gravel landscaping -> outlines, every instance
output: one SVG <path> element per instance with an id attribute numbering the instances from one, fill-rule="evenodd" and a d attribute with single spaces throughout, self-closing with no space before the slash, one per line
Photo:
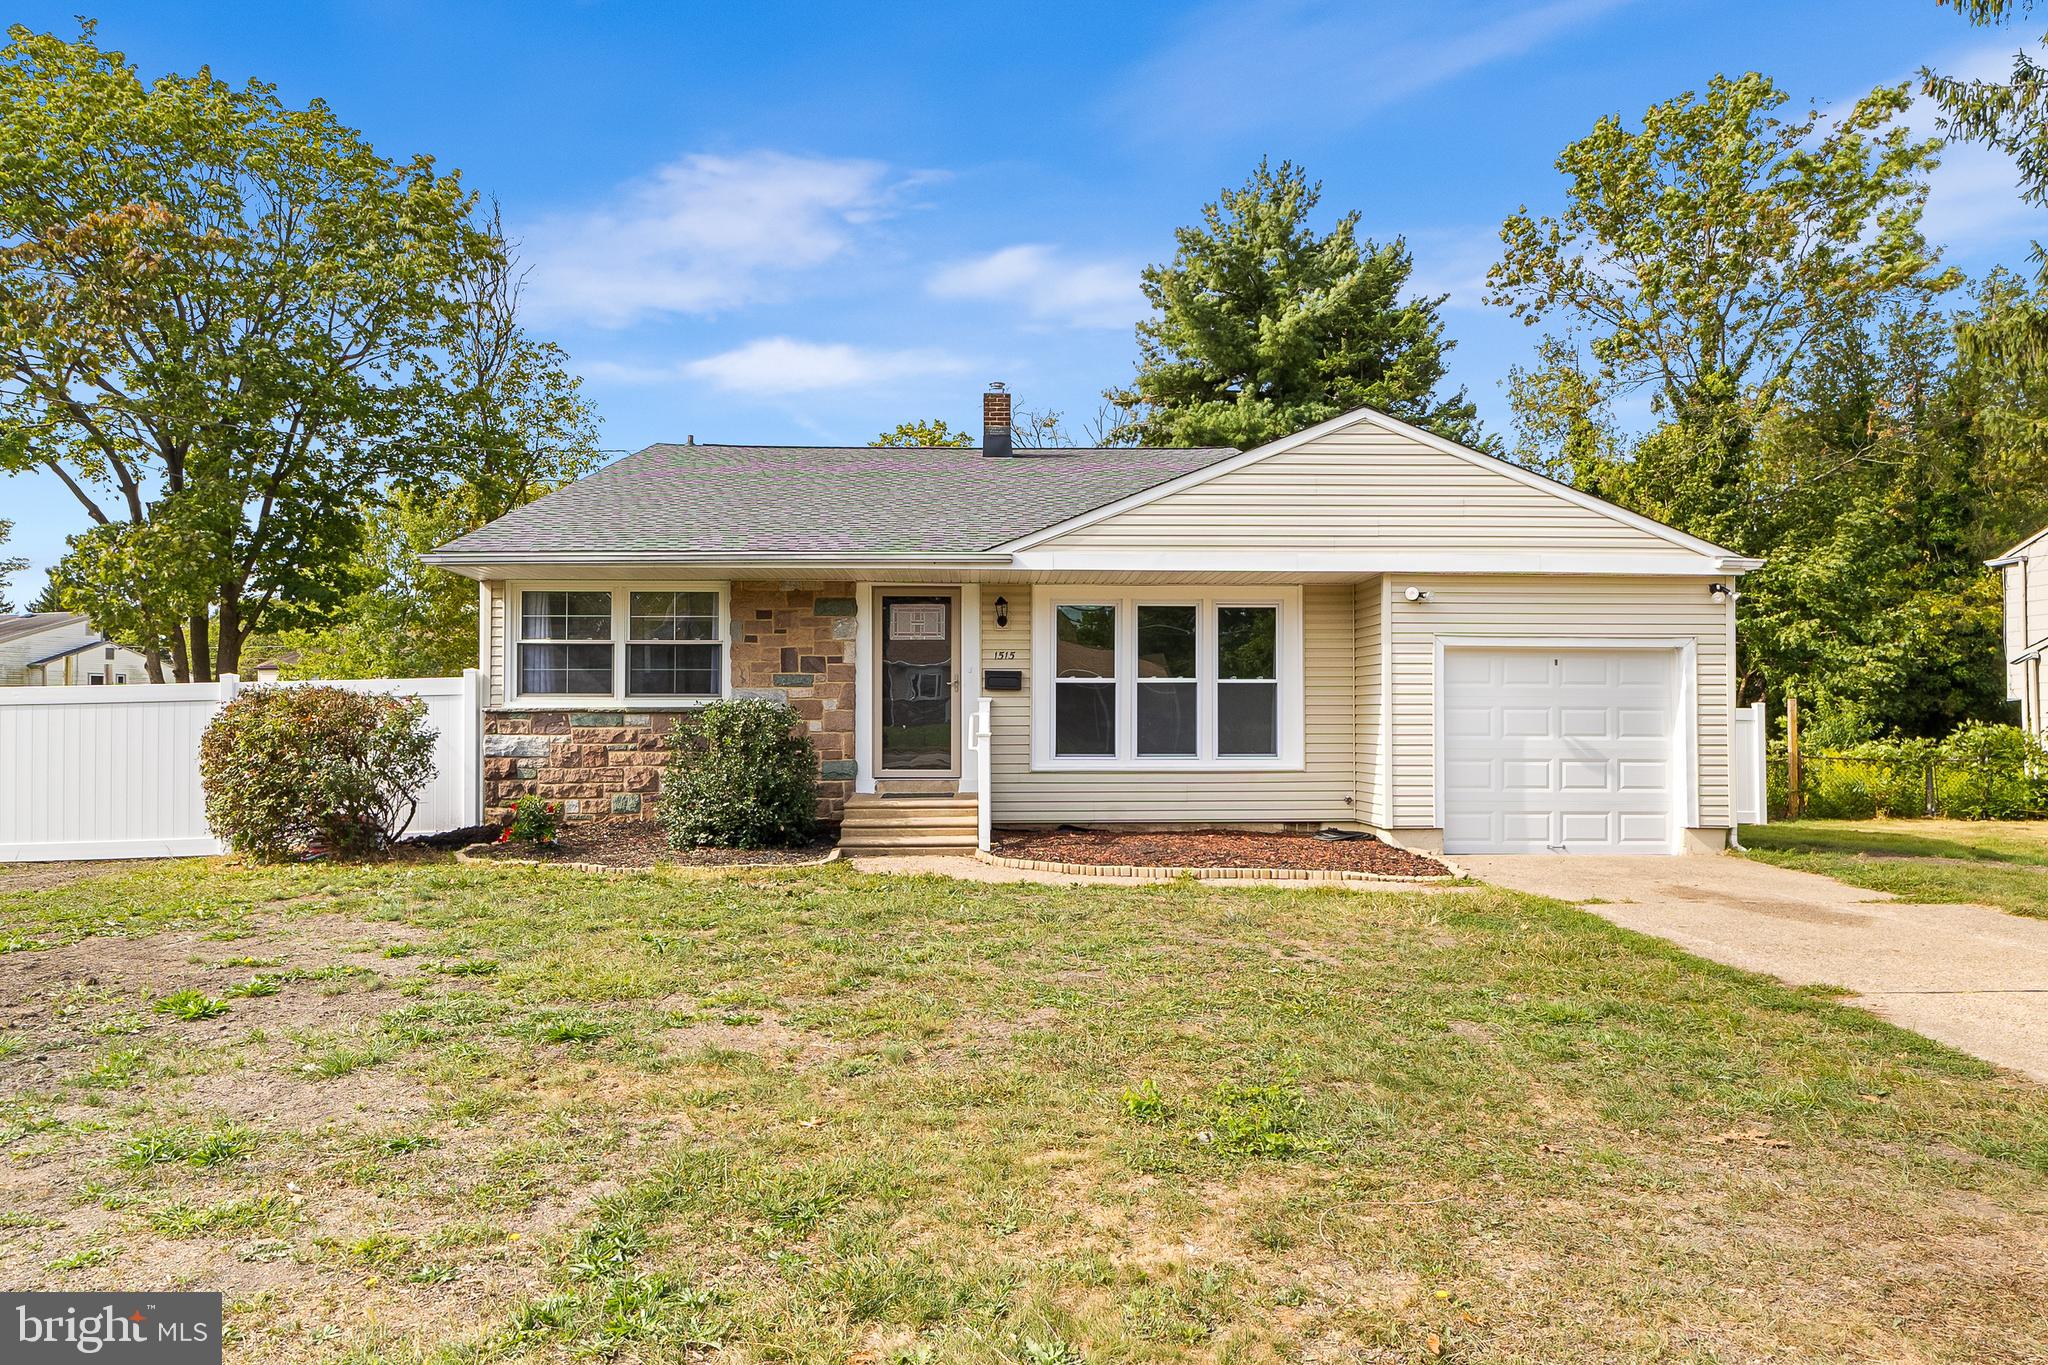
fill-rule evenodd
<path id="1" fill-rule="evenodd" d="M 1327 840 L 1313 836 L 1222 831 L 1181 831 L 1145 833 L 1061 829 L 999 832 L 993 850 L 1001 856 L 1047 862 L 1108 866 L 1269 869 L 1316 871 L 1353 871 L 1404 877 L 1447 876 L 1451 870 L 1438 861 L 1373 839 Z"/>

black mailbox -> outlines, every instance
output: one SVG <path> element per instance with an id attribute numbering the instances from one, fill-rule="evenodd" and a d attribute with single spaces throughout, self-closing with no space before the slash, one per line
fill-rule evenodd
<path id="1" fill-rule="evenodd" d="M 984 670 L 983 688 L 984 692 L 1020 692 L 1023 687 L 1023 675 L 1021 670 Z"/>

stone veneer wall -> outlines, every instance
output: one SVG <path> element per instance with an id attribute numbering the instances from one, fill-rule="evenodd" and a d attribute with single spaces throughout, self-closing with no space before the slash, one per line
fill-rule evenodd
<path id="1" fill-rule="evenodd" d="M 731 694 L 787 701 L 797 712 L 820 757 L 819 819 L 836 823 L 855 778 L 856 606 L 850 583 L 800 584 L 734 583 L 730 593 Z M 654 816 L 667 735 L 677 716 L 672 711 L 566 710 L 493 710 L 485 716 L 485 801 L 487 818 L 503 819 L 516 797 L 529 793 L 560 802 L 569 818 Z"/>

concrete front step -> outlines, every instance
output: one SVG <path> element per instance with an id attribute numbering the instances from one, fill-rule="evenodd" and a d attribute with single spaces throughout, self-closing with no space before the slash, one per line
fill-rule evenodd
<path id="1" fill-rule="evenodd" d="M 975 797 L 950 794 L 910 795 L 895 793 L 858 794 L 849 798 L 842 814 L 839 848 L 848 853 L 940 853 L 974 849 L 978 841 L 979 806 Z"/>
<path id="2" fill-rule="evenodd" d="M 977 846 L 976 833 L 971 831 L 964 834 L 869 835 L 864 836 L 842 832 L 838 847 L 841 852 L 850 854 L 896 852 L 972 850 Z"/>

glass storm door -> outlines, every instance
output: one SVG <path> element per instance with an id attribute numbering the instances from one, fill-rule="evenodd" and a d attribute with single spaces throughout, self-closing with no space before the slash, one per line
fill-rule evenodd
<path id="1" fill-rule="evenodd" d="M 955 733 L 957 599 L 949 595 L 900 595 L 880 594 L 879 705 L 880 773 L 886 775 L 957 776 Z"/>

